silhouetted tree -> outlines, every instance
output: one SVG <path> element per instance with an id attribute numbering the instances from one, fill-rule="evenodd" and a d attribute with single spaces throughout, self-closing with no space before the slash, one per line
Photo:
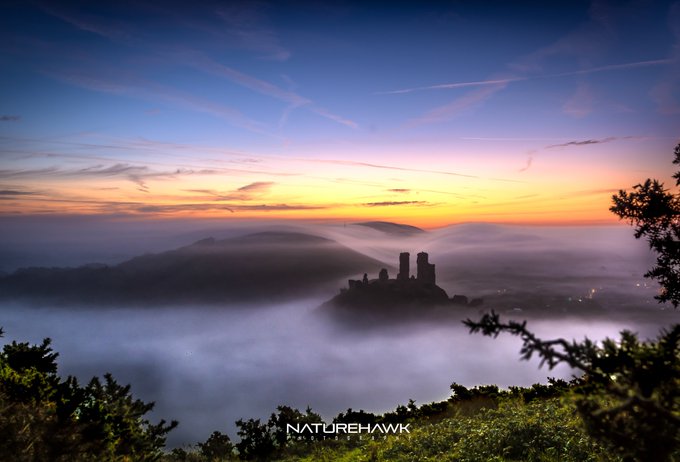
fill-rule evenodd
<path id="1" fill-rule="evenodd" d="M 81 388 L 75 378 L 69 376 L 63 381 L 57 374 L 57 353 L 53 352 L 48 338 L 39 345 L 13 342 L 5 346 L 0 354 L 0 460 L 25 461 L 43 461 L 120 460 L 153 461 L 160 457 L 166 434 L 176 426 L 176 422 L 166 425 L 164 421 L 154 425 L 143 417 L 153 408 L 153 403 L 145 403 L 132 397 L 129 386 L 121 386 L 107 373 L 103 384 L 98 378 L 93 378 L 87 386 Z"/>
<path id="2" fill-rule="evenodd" d="M 234 447 L 228 435 L 222 433 L 218 431 L 214 431 L 206 441 L 205 443 L 198 443 L 198 445 L 201 455 L 211 462 L 215 460 L 219 461 L 230 460 L 233 454 Z"/>
<path id="3" fill-rule="evenodd" d="M 472 331 L 495 337 L 504 331 L 522 338 L 521 358 L 528 360 L 535 354 L 551 368 L 562 362 L 584 373 L 582 382 L 577 388 L 577 407 L 589 434 L 605 444 L 628 461 L 668 461 L 680 445 L 680 324 L 661 332 L 656 341 L 640 342 L 634 333 L 623 331 L 619 342 L 608 339 L 599 345 L 587 339 L 581 342 L 569 342 L 564 339 L 542 340 L 527 329 L 526 322 L 502 322 L 497 314 L 493 312 L 476 321 L 468 319 L 463 323 Z M 668 192 L 658 180 L 647 180 L 642 184 L 636 185 L 631 193 L 620 191 L 613 199 L 612 211 L 636 227 L 635 238 L 645 236 L 657 256 L 656 265 L 645 276 L 658 280 L 663 291 L 656 297 L 660 302 L 669 301 L 677 307 L 680 299 L 680 195 Z M 675 149 L 674 164 L 680 164 L 680 143 Z M 680 171 L 672 175 L 680 186 Z"/>
<path id="4" fill-rule="evenodd" d="M 632 192 L 621 191 L 613 197 L 614 205 L 609 209 L 621 218 L 631 223 L 635 228 L 635 237 L 639 238 L 644 236 L 657 255 L 656 265 L 644 276 L 655 279 L 661 284 L 661 293 L 655 297 L 661 302 L 670 301 L 676 308 L 680 302 L 680 194 L 669 192 L 659 180 L 647 179 L 646 181 L 635 186 Z M 674 149 L 674 164 L 680 164 L 680 143 Z M 676 180 L 676 186 L 680 186 L 680 170 L 673 175 Z"/>
<path id="5" fill-rule="evenodd" d="M 259 419 L 250 419 L 246 421 L 240 419 L 235 423 L 238 428 L 237 433 L 241 440 L 236 445 L 240 458 L 244 460 L 256 460 L 260 461 L 269 459 L 276 449 L 274 438 L 271 431 L 271 423 L 261 423 Z"/>
<path id="6" fill-rule="evenodd" d="M 273 437 L 277 447 L 281 449 L 285 447 L 289 441 L 288 424 L 294 425 L 299 424 L 322 423 L 321 416 L 313 412 L 308 406 L 304 414 L 297 409 L 283 405 L 277 407 L 278 413 L 273 413 L 270 418 L 268 423 L 273 433 Z M 314 436 L 312 432 L 306 431 L 295 435 L 296 438 L 300 438 L 305 440 L 309 440 Z"/>

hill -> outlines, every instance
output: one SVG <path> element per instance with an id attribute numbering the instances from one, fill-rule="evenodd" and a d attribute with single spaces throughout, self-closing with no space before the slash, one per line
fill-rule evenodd
<path id="1" fill-rule="evenodd" d="M 357 225 L 368 227 L 391 235 L 400 236 L 410 236 L 426 232 L 422 229 L 414 226 L 389 222 L 377 221 L 368 222 L 354 223 Z"/>
<path id="2" fill-rule="evenodd" d="M 318 236 L 292 232 L 262 232 L 218 241 L 212 238 L 203 239 L 191 245 L 160 253 L 143 255 L 113 266 L 91 264 L 75 268 L 25 268 L 0 278 L 0 298 L 14 298 L 53 302 L 78 303 L 210 303 L 279 301 L 301 296 L 312 295 L 335 285 L 343 278 L 365 268 L 378 269 L 379 262 L 330 240 Z"/>

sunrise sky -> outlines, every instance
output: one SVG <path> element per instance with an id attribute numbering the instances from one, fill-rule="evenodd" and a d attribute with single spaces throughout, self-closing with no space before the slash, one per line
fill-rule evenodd
<path id="1" fill-rule="evenodd" d="M 608 210 L 612 194 L 651 176 L 670 182 L 672 152 L 680 137 L 680 3 L 660 1 L 604 2 L 424 2 L 419 4 L 348 2 L 176 2 L 135 0 L 110 2 L 3 1 L 0 28 L 0 214 L 87 214 L 154 219 L 171 218 L 389 220 L 427 227 L 474 221 L 513 223 L 611 223 L 617 220 Z"/>

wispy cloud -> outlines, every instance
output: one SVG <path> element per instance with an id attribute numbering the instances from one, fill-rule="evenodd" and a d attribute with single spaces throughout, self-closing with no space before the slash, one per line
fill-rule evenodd
<path id="1" fill-rule="evenodd" d="M 237 70 L 220 63 L 199 52 L 184 49 L 177 52 L 175 57 L 179 58 L 179 62 L 192 66 L 204 72 L 225 78 L 239 85 L 261 94 L 269 96 L 294 105 L 299 106 L 310 104 L 312 101 L 293 92 L 288 91 L 268 82 L 243 73 Z"/>
<path id="2" fill-rule="evenodd" d="M 0 118 L 0 122 L 15 122 L 20 120 L 21 118 L 20 116 L 16 115 L 1 115 Z"/>
<path id="3" fill-rule="evenodd" d="M 389 192 L 400 193 L 408 193 L 412 190 L 409 189 L 401 188 L 395 188 L 391 189 L 388 189 Z"/>
<path id="4" fill-rule="evenodd" d="M 19 196 L 27 196 L 34 195 L 38 194 L 36 192 L 20 190 L 14 190 L 7 189 L 3 190 L 0 190 L 0 196 L 8 196 L 12 197 Z"/>
<path id="5" fill-rule="evenodd" d="M 165 86 L 141 80 L 127 81 L 122 75 L 117 82 L 98 75 L 90 75 L 74 72 L 46 72 L 52 77 L 67 83 L 84 88 L 100 92 L 130 96 L 153 102 L 161 101 L 182 107 L 197 112 L 206 113 L 222 119 L 234 126 L 246 129 L 253 132 L 273 136 L 264 125 L 247 117 L 237 110 L 214 102 L 195 97 Z"/>
<path id="6" fill-rule="evenodd" d="M 64 169 L 57 167 L 50 167 L 38 169 L 6 169 L 0 170 L 0 179 L 11 179 L 45 177 L 80 178 L 106 178 L 118 177 L 126 179 L 136 185 L 138 190 L 145 192 L 150 191 L 147 182 L 152 179 L 175 179 L 180 176 L 187 175 L 208 175 L 216 173 L 216 171 L 206 169 L 202 170 L 178 169 L 167 171 L 156 171 L 147 166 L 118 163 L 111 165 L 97 165 L 76 169 Z"/>
<path id="7" fill-rule="evenodd" d="M 332 113 L 322 108 L 314 106 L 310 106 L 309 110 L 321 116 L 338 123 L 354 129 L 358 128 L 359 124 L 351 120 Z"/>
<path id="8" fill-rule="evenodd" d="M 225 78 L 239 85 L 261 94 L 280 100 L 288 104 L 282 115 L 279 125 L 285 124 L 291 111 L 299 107 L 303 107 L 320 116 L 351 128 L 357 128 L 358 124 L 351 120 L 331 112 L 314 104 L 313 101 L 292 91 L 285 90 L 271 83 L 243 73 L 230 67 L 226 66 L 199 52 L 184 49 L 177 52 L 178 61 L 210 74 Z"/>
<path id="9" fill-rule="evenodd" d="M 529 155 L 527 159 L 526 164 L 523 168 L 519 169 L 519 172 L 524 172 L 528 170 L 532 165 L 533 161 L 533 156 L 531 155 Z"/>
<path id="10" fill-rule="evenodd" d="M 426 205 L 430 204 L 426 201 L 383 201 L 381 202 L 374 202 L 364 203 L 363 205 L 367 207 L 377 207 L 394 206 L 417 205 Z"/>
<path id="11" fill-rule="evenodd" d="M 589 21 L 553 43 L 507 65 L 505 74 L 495 75 L 485 79 L 446 83 L 434 85 L 412 87 L 382 92 L 389 94 L 400 94 L 424 91 L 479 87 L 446 104 L 433 108 L 421 116 L 410 120 L 405 126 L 409 129 L 420 125 L 437 123 L 448 120 L 471 108 L 480 104 L 489 99 L 496 93 L 514 82 L 541 79 L 547 79 L 596 73 L 617 71 L 654 66 L 667 66 L 678 61 L 677 55 L 670 59 L 657 59 L 606 65 L 557 73 L 543 73 L 543 65 L 552 57 L 558 55 L 569 55 L 579 57 L 584 62 L 592 62 L 599 57 L 594 45 L 607 46 L 615 35 L 611 19 L 613 9 L 594 3 L 591 8 Z M 659 94 L 667 95 L 668 91 L 663 86 L 658 89 Z"/>
<path id="12" fill-rule="evenodd" d="M 195 203 L 189 204 L 153 205 L 140 205 L 127 206 L 129 211 L 140 213 L 154 213 L 154 214 L 187 212 L 224 211 L 225 210 L 234 213 L 241 211 L 260 211 L 264 212 L 287 211 L 300 211 L 326 209 L 328 206 L 276 203 L 278 204 L 255 204 L 251 205 L 235 204 Z"/>
<path id="13" fill-rule="evenodd" d="M 624 138 L 616 137 L 608 137 L 606 138 L 598 139 L 576 140 L 563 143 L 546 146 L 545 149 L 551 149 L 560 147 L 577 146 L 583 146 L 599 144 L 608 143 L 620 139 L 631 138 L 629 137 L 622 137 Z"/>
<path id="14" fill-rule="evenodd" d="M 575 118 L 583 118 L 592 112 L 594 96 L 590 87 L 586 82 L 581 82 L 578 86 L 574 94 L 567 100 L 563 106 L 563 112 L 568 115 Z"/>
<path id="15" fill-rule="evenodd" d="M 216 10 L 216 14 L 226 26 L 224 32 L 232 37 L 240 47 L 262 54 L 259 58 L 278 61 L 285 61 L 290 58 L 291 52 L 281 44 L 276 32 L 268 26 L 265 11 L 266 5 L 255 2 L 237 2 L 229 4 L 222 5 Z"/>
<path id="16" fill-rule="evenodd" d="M 517 81 L 525 80 L 528 78 L 517 77 L 515 78 L 489 79 L 488 80 L 470 81 L 449 83 L 407 88 L 397 90 L 373 92 L 377 95 L 388 94 L 403 94 L 431 90 L 452 89 L 473 87 L 495 85 L 503 85 Z"/>
<path id="17" fill-rule="evenodd" d="M 245 192 L 257 192 L 268 191 L 275 182 L 255 182 L 238 188 L 238 191 Z"/>
<path id="18" fill-rule="evenodd" d="M 439 106 L 430 110 L 420 117 L 410 120 L 406 125 L 407 128 L 412 128 L 420 125 L 441 122 L 449 119 L 474 106 L 481 104 L 497 92 L 503 89 L 508 84 L 502 83 L 497 83 L 492 86 L 484 87 L 470 92 L 460 97 L 445 105 Z"/>
<path id="19" fill-rule="evenodd" d="M 650 95 L 656 104 L 658 112 L 665 115 L 675 115 L 680 114 L 680 10 L 680 2 L 675 2 L 670 6 L 668 17 L 668 23 L 675 39 L 672 54 L 674 64 L 658 83 L 651 90 Z"/>
<path id="20" fill-rule="evenodd" d="M 294 159 L 299 161 L 313 163 L 320 163 L 364 167 L 380 169 L 415 172 L 429 173 L 470 178 L 481 178 L 478 176 L 458 173 L 454 172 L 434 170 L 418 169 L 385 165 L 354 161 L 350 161 L 331 159 L 323 159 L 303 158 L 301 159 Z"/>
<path id="21" fill-rule="evenodd" d="M 505 85 L 515 82 L 540 79 L 546 79 L 590 74 L 595 73 L 611 71 L 632 69 L 644 67 L 669 65 L 674 63 L 676 59 L 657 59 L 655 60 L 650 60 L 608 65 L 559 73 L 555 73 L 539 75 L 519 76 L 504 78 L 495 78 L 483 80 L 457 82 L 401 89 L 389 91 L 376 92 L 373 94 L 402 94 L 423 91 L 465 88 L 469 87 Z"/>
<path id="22" fill-rule="evenodd" d="M 270 165 L 266 161 L 272 159 L 290 161 L 288 158 L 263 157 L 259 158 L 243 152 L 202 145 L 182 144 L 143 139 L 113 138 L 107 137 L 101 142 L 80 142 L 78 135 L 73 142 L 68 139 L 52 139 L 0 136 L 0 141 L 5 141 L 14 147 L 2 149 L 5 154 L 13 154 L 22 159 L 42 158 L 83 164 L 89 166 L 94 162 L 107 165 L 120 164 L 120 152 L 124 151 L 131 158 L 128 163 L 147 166 L 155 171 L 167 171 L 169 158 L 175 159 L 173 165 L 177 168 L 197 174 L 204 172 L 239 177 L 245 175 L 261 175 L 269 177 L 285 177 L 300 176 L 299 172 L 283 170 Z M 90 152 L 105 152 L 113 149 L 114 155 L 94 155 Z M 196 154 L 211 153 L 209 158 L 197 159 Z M 64 146 L 65 152 L 55 151 L 59 146 Z M 159 154 L 159 159 L 155 160 L 153 154 Z M 85 152 L 83 154 L 73 153 L 81 150 Z M 241 168 L 235 168 L 235 163 Z"/>
<path id="23" fill-rule="evenodd" d="M 109 39 L 114 41 L 130 43 L 131 39 L 130 32 L 120 24 L 114 24 L 110 18 L 105 21 L 99 19 L 93 16 L 88 16 L 80 12 L 76 14 L 72 11 L 68 11 L 61 6 L 57 7 L 55 3 L 52 2 L 39 4 L 45 12 L 62 20 L 83 31 L 92 33 Z"/>
<path id="24" fill-rule="evenodd" d="M 117 43 L 153 50 L 159 56 L 163 56 L 172 62 L 190 66 L 203 72 L 221 77 L 255 92 L 286 102 L 287 106 L 278 125 L 283 126 L 292 110 L 306 105 L 311 112 L 340 124 L 357 129 L 358 123 L 314 105 L 312 101 L 294 92 L 285 90 L 271 83 L 244 73 L 220 63 L 203 53 L 188 49 L 182 45 L 164 44 L 160 45 L 141 38 L 142 34 L 129 24 L 119 24 L 112 26 L 110 20 L 103 21 L 93 16 L 88 16 L 52 6 L 43 6 L 45 11 L 65 21 L 79 29 L 99 35 Z M 232 5 L 221 5 L 214 13 L 226 27 L 216 28 L 203 24 L 198 28 L 211 31 L 221 37 L 223 41 L 236 42 L 238 47 L 264 53 L 261 58 L 283 61 L 288 59 L 291 53 L 280 45 L 273 31 L 262 25 L 267 22 L 261 5 L 253 3 L 236 3 Z M 99 90 L 114 93 L 126 92 L 127 88 L 122 88 L 114 84 L 102 86 L 101 82 L 96 86 Z M 179 25 L 187 26 L 185 18 L 175 18 Z M 196 106 L 195 101 L 190 105 L 206 108 L 205 102 Z M 215 112 L 212 108 L 208 112 Z M 188 99 L 186 94 L 183 99 Z M 229 114 L 232 119 L 234 114 Z"/>
<path id="25" fill-rule="evenodd" d="M 262 181 L 248 184 L 227 192 L 223 192 L 210 189 L 186 189 L 183 191 L 198 194 L 204 197 L 206 196 L 212 200 L 217 201 L 228 201 L 249 202 L 257 200 L 261 201 L 263 196 L 267 194 L 275 183 L 273 182 L 268 182 Z"/>

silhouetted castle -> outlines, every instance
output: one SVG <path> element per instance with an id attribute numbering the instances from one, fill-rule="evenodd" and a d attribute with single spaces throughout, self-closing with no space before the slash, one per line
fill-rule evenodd
<path id="1" fill-rule="evenodd" d="M 428 253 L 422 252 L 417 255 L 417 277 L 410 276 L 410 254 L 407 252 L 401 252 L 399 258 L 399 271 L 396 280 L 400 285 L 407 282 L 413 283 L 415 281 L 422 285 L 436 285 L 435 265 L 428 262 Z M 349 280 L 349 289 L 355 288 L 361 285 L 369 284 L 368 275 L 364 274 L 363 280 Z M 387 269 L 384 268 L 380 270 L 378 277 L 378 282 L 384 284 L 394 280 L 390 280 Z"/>
<path id="2" fill-rule="evenodd" d="M 429 262 L 429 256 L 425 251 L 417 254 L 415 276 L 410 274 L 410 255 L 407 251 L 399 254 L 399 270 L 396 279 L 390 279 L 387 268 L 381 269 L 377 279 L 369 280 L 368 274 L 364 274 L 361 280 L 348 280 L 348 289 L 341 289 L 341 293 L 330 301 L 336 304 L 348 306 L 381 307 L 404 305 L 443 305 L 447 304 L 468 305 L 478 305 L 482 303 L 481 299 L 475 299 L 468 303 L 467 297 L 463 295 L 454 295 L 451 299 L 442 288 L 436 285 L 435 265 Z"/>

